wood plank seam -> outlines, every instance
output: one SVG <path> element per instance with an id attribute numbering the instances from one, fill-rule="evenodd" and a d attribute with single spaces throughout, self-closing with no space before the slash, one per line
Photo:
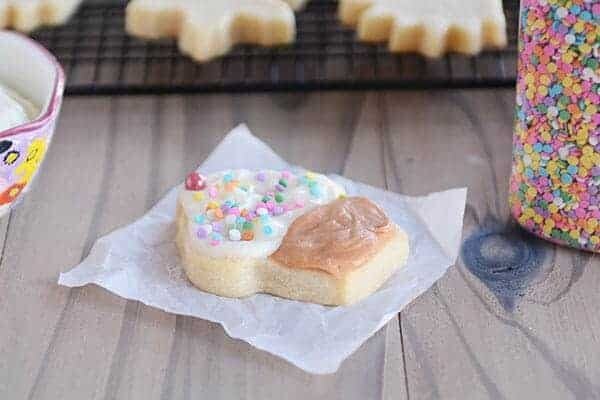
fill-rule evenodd
<path id="1" fill-rule="evenodd" d="M 106 198 L 106 194 L 110 185 L 110 178 L 114 172 L 114 165 L 113 161 L 114 153 L 112 149 L 116 139 L 116 129 L 118 110 L 116 102 L 111 102 L 111 116 L 109 122 L 110 127 L 109 130 L 108 143 L 106 149 L 104 167 L 102 173 L 101 188 L 99 197 L 95 203 L 90 225 L 85 239 L 82 253 L 80 259 L 81 262 L 89 253 L 98 235 L 98 223 L 101 218 Z M 64 327 L 64 322 L 68 313 L 79 299 L 84 289 L 82 288 L 69 289 L 69 294 L 55 326 L 46 350 L 43 356 L 37 371 L 32 385 L 28 395 L 28 400 L 33 400 L 38 390 L 41 379 L 48 365 L 49 357 L 53 352 L 58 337 Z"/>
<path id="2" fill-rule="evenodd" d="M 377 102 L 379 115 L 378 122 L 379 120 L 378 132 L 380 136 L 380 148 L 381 154 L 380 158 L 384 175 L 385 189 L 390 191 L 390 175 L 387 164 L 384 160 L 388 159 L 395 165 L 392 169 L 392 176 L 396 182 L 398 188 L 400 185 L 400 180 L 397 174 L 395 164 L 395 159 L 391 151 L 389 124 L 389 119 L 387 107 L 387 103 L 385 100 L 386 93 L 377 93 Z M 410 400 L 410 393 L 409 386 L 403 334 L 402 329 L 402 312 L 399 312 L 396 317 L 398 322 L 398 327 L 399 331 L 402 357 L 402 366 L 403 370 L 406 399 Z"/>

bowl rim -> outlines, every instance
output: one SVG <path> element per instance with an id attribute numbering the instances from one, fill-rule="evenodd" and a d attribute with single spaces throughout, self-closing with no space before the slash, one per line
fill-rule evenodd
<path id="1" fill-rule="evenodd" d="M 4 131 L 0 131 L 0 138 L 3 138 L 37 130 L 46 125 L 52 120 L 61 104 L 62 100 L 65 83 L 65 76 L 63 68 L 57 60 L 47 49 L 37 42 L 29 37 L 17 32 L 0 30 L 0 34 L 4 35 L 13 36 L 32 48 L 36 51 L 42 54 L 51 65 L 55 68 L 56 72 L 50 101 L 38 118 L 29 122 L 14 127 Z"/>

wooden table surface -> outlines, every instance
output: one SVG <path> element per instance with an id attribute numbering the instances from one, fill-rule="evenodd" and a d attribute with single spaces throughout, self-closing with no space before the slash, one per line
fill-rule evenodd
<path id="1" fill-rule="evenodd" d="M 33 189 L 21 205 L 1 222 L 0 309 L 0 399 L 497 399 L 600 399 L 600 264 L 595 256 L 550 245 L 522 234 L 508 218 L 507 194 L 513 114 L 513 92 L 509 90 L 456 91 L 175 96 L 171 97 L 67 98 L 47 161 Z M 443 278 L 370 339 L 332 375 L 311 376 L 281 360 L 228 337 L 219 325 L 197 319 L 168 314 L 132 301 L 127 301 L 94 286 L 69 290 L 56 284 L 59 273 L 80 262 L 98 237 L 137 218 L 209 154 L 225 133 L 239 122 L 247 122 L 253 132 L 289 160 L 315 170 L 338 173 L 401 193 L 420 194 L 460 186 L 469 186 L 462 256 Z"/>

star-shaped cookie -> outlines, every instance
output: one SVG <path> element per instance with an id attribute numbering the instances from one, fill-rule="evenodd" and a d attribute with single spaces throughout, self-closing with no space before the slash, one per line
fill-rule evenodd
<path id="1" fill-rule="evenodd" d="M 501 0 L 339 0 L 339 17 L 343 23 L 357 28 L 359 39 L 366 42 L 388 42 L 390 51 L 395 52 L 417 52 L 430 57 L 438 57 L 449 51 L 471 54 L 475 54 L 488 47 L 502 47 L 506 45 L 506 25 Z"/>
<path id="2" fill-rule="evenodd" d="M 308 1 L 309 0 L 283 0 L 292 7 L 293 10 L 298 11 L 304 8 L 304 7 Z"/>
<path id="3" fill-rule="evenodd" d="M 52 26 L 64 23 L 74 12 L 82 1 L 80 0 L 0 0 L 0 28 L 12 28 L 19 31 L 25 32 L 29 32 L 41 26 Z"/>
<path id="4" fill-rule="evenodd" d="M 243 43 L 271 46 L 293 42 L 295 35 L 295 18 L 292 8 L 282 0 L 132 0 L 127 7 L 126 16 L 126 29 L 130 34 L 144 38 L 154 39 L 165 37 L 176 37 L 181 51 L 189 55 L 196 60 L 202 62 L 224 54 L 229 51 L 234 44 Z"/>

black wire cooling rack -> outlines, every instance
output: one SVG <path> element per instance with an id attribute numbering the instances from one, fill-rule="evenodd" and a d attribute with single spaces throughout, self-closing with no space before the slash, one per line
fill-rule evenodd
<path id="1" fill-rule="evenodd" d="M 452 54 L 438 60 L 431 60 L 415 55 L 394 55 L 389 53 L 384 45 L 376 46 L 356 42 L 354 30 L 341 26 L 336 17 L 337 2 L 333 0 L 311 0 L 305 10 L 297 14 L 297 40 L 292 46 L 269 49 L 253 46 L 238 46 L 226 56 L 205 64 L 198 64 L 179 53 L 174 40 L 144 41 L 128 36 L 124 31 L 125 0 L 87 0 L 67 25 L 38 31 L 33 36 L 52 51 L 64 66 L 68 77 L 66 93 L 83 95 L 94 94 L 136 94 L 316 90 L 346 89 L 456 88 L 513 86 L 515 80 L 516 66 L 516 34 L 518 19 L 518 0 L 504 0 L 510 42 L 508 47 L 500 51 L 487 51 L 476 57 Z"/>

